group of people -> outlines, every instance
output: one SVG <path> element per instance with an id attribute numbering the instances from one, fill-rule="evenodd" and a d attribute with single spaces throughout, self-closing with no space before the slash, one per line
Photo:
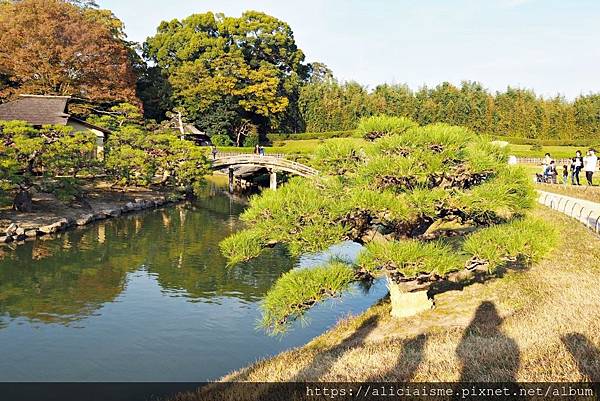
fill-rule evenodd
<path id="1" fill-rule="evenodd" d="M 593 175 L 598 169 L 598 158 L 595 153 L 595 149 L 588 149 L 586 156 L 582 156 L 581 151 L 577 150 L 574 158 L 568 160 L 568 164 L 564 164 L 562 167 L 562 177 L 564 185 L 568 185 L 570 180 L 571 185 L 581 185 L 580 180 L 580 172 L 585 172 L 587 184 L 591 186 L 593 185 Z M 558 183 L 558 173 L 555 161 L 554 161 L 549 153 L 546 153 L 544 158 L 543 167 L 543 173 L 537 178 L 543 182 Z"/>
<path id="2" fill-rule="evenodd" d="M 265 151 L 264 147 L 257 144 L 256 146 L 255 144 L 254 154 L 261 155 L 259 156 L 263 156 L 265 155 Z M 218 154 L 218 150 L 215 145 L 211 146 L 211 151 L 213 159 L 213 160 L 216 159 L 216 155 Z"/>

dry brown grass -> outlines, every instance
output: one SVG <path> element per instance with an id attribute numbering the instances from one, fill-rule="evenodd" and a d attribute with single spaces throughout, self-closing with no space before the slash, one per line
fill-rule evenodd
<path id="1" fill-rule="evenodd" d="M 562 238 L 559 245 L 548 258 L 524 272 L 510 272 L 503 278 L 436 295 L 436 308 L 415 318 L 396 320 L 389 317 L 389 303 L 383 301 L 360 316 L 339 323 L 335 329 L 322 335 L 303 347 L 286 352 L 224 377 L 225 381 L 353 381 L 379 380 L 402 381 L 502 381 L 507 380 L 530 381 L 561 381 L 600 380 L 600 288 L 598 282 L 600 267 L 600 240 L 581 226 L 575 225 L 565 216 L 541 208 L 534 213 L 542 218 L 555 222 Z"/>
<path id="2" fill-rule="evenodd" d="M 600 381 L 600 287 L 597 280 L 600 269 L 600 239 L 562 214 L 541 207 L 534 213 L 539 217 L 554 222 L 562 235 L 558 246 L 545 260 L 525 271 L 507 273 L 503 278 L 469 286 L 460 291 L 451 291 L 436 295 L 436 308 L 411 319 L 394 320 L 389 315 L 389 303 L 384 300 L 360 316 L 342 321 L 332 330 L 316 338 L 305 346 L 262 361 L 224 377 L 222 381 L 337 381 L 341 382 L 390 381 L 454 382 L 459 381 L 510 381 L 531 382 Z M 194 400 L 195 396 L 189 395 L 180 400 Z"/>

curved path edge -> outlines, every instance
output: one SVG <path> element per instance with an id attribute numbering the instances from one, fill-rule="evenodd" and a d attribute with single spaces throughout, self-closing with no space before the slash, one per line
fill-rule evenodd
<path id="1" fill-rule="evenodd" d="M 600 235 L 600 203 L 559 194 L 538 190 L 538 202 L 552 209 L 567 215 L 577 220 L 596 233 Z"/>

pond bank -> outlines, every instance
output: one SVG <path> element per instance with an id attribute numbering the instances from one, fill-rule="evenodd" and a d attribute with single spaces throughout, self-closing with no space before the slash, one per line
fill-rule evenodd
<path id="1" fill-rule="evenodd" d="M 535 216 L 551 223 L 560 231 L 562 240 L 546 258 L 525 271 L 507 273 L 505 277 L 436 295 L 436 308 L 412 318 L 391 319 L 389 301 L 385 300 L 358 316 L 347 319 L 306 345 L 263 360 L 223 377 L 221 381 L 280 382 L 292 381 L 355 382 L 383 381 L 404 382 L 508 381 L 533 382 L 565 382 L 594 381 L 600 379 L 600 290 L 597 284 L 597 276 L 600 271 L 600 240 L 582 226 L 563 215 L 540 206 L 534 212 Z M 173 398 L 182 401 L 209 399 L 213 395 L 210 387 Z M 218 395 L 220 400 L 242 399 L 226 392 Z"/>
<path id="2" fill-rule="evenodd" d="M 125 191 L 113 189 L 106 183 L 87 184 L 85 190 L 86 194 L 85 201 L 68 204 L 61 201 L 51 194 L 40 192 L 33 194 L 33 211 L 29 213 L 16 211 L 9 208 L 0 210 L 0 244 L 22 244 L 40 237 L 45 238 L 73 227 L 84 226 L 92 222 L 120 216 L 127 213 L 161 206 L 183 200 L 185 196 L 171 192 L 158 191 L 145 188 L 130 188 Z"/>

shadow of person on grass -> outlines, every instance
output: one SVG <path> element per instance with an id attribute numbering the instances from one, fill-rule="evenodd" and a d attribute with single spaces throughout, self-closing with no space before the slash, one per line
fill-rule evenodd
<path id="1" fill-rule="evenodd" d="M 520 354 L 519 349 L 515 341 L 503 333 L 500 329 L 502 321 L 493 302 L 485 301 L 480 304 L 476 311 L 473 319 L 465 330 L 460 343 L 457 348 L 456 352 L 462 364 L 459 382 L 487 382 L 491 381 L 502 382 L 515 382 L 520 362 Z"/>
<path id="2" fill-rule="evenodd" d="M 296 391 L 305 389 L 301 383 L 322 381 L 322 377 L 327 374 L 343 354 L 349 349 L 362 345 L 369 334 L 378 326 L 378 316 L 374 315 L 363 322 L 338 344 L 317 351 L 312 360 L 292 377 L 283 382 L 246 383 L 239 386 L 229 386 L 225 383 L 212 385 L 198 391 L 194 394 L 195 398 L 189 399 L 216 400 L 250 400 L 254 401 L 279 400 L 290 400 L 302 395 Z M 232 380 L 237 382 L 249 380 L 255 370 L 261 368 L 261 364 L 259 363 L 231 377 Z M 189 398 L 181 398 L 187 400 Z"/>
<path id="3" fill-rule="evenodd" d="M 327 374 L 336 362 L 347 350 L 363 345 L 366 338 L 377 326 L 379 317 L 375 315 L 368 318 L 347 337 L 338 344 L 334 346 L 319 352 L 309 364 L 297 372 L 289 381 L 293 382 L 314 381 L 322 380 L 322 377 Z"/>
<path id="4" fill-rule="evenodd" d="M 585 380 L 588 380 L 592 382 L 600 382 L 600 351 L 590 340 L 580 333 L 570 333 L 560 338 L 576 362 L 578 370 Z"/>
<path id="5" fill-rule="evenodd" d="M 401 351 L 393 367 L 382 374 L 373 375 L 365 379 L 364 382 L 381 382 L 385 381 L 404 382 L 409 382 L 415 377 L 417 370 L 423 359 L 424 350 L 427 340 L 427 334 L 421 334 L 402 341 Z"/>

